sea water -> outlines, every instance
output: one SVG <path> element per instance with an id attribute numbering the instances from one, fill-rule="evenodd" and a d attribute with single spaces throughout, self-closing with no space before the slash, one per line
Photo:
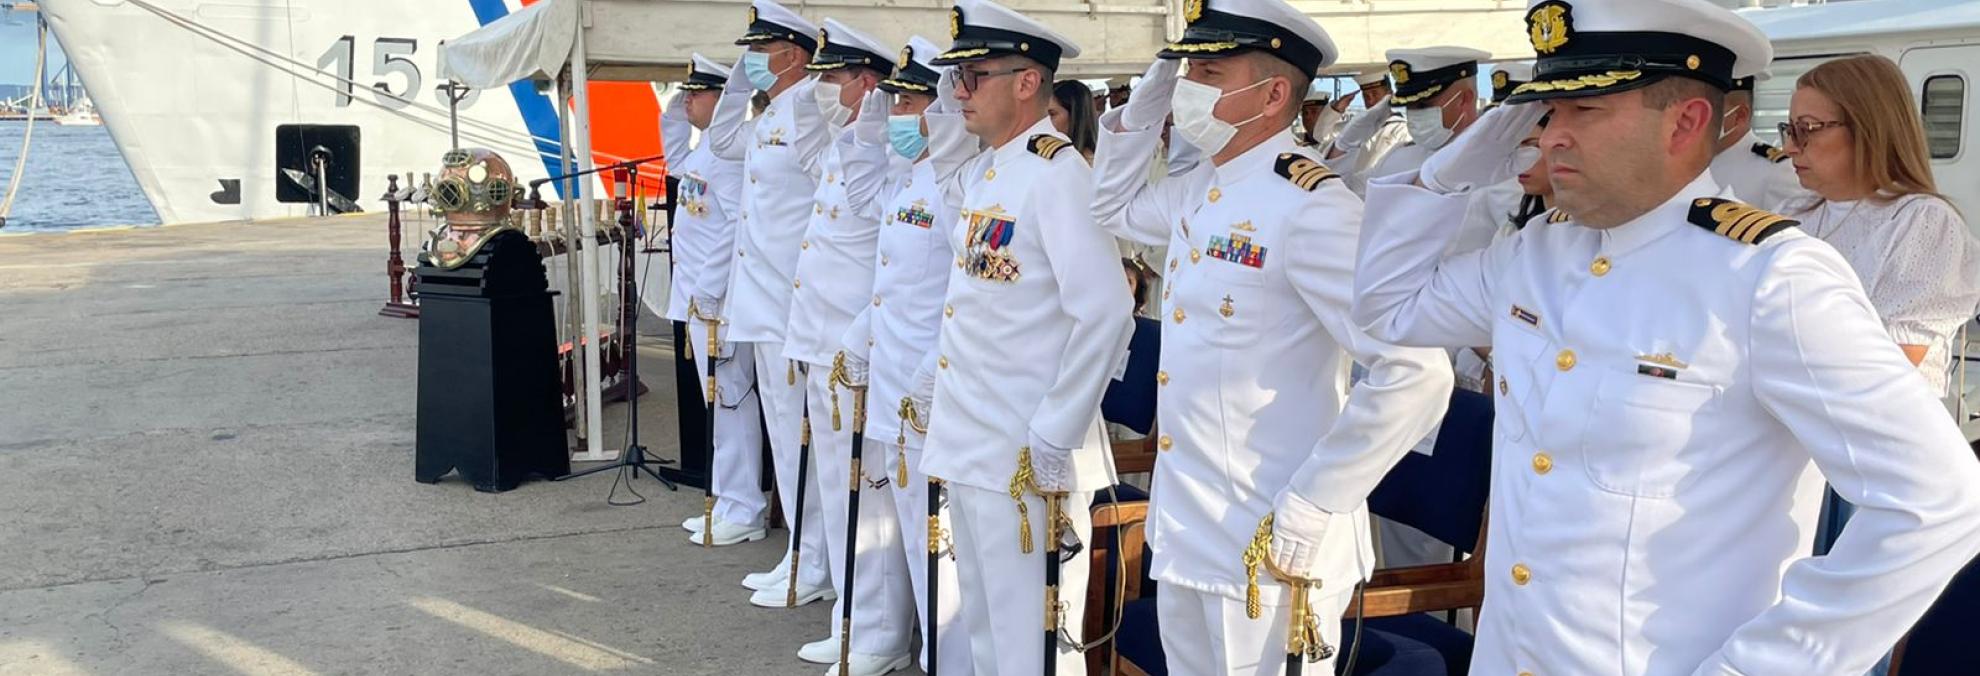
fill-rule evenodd
<path id="1" fill-rule="evenodd" d="M 58 231 L 89 227 L 157 224 L 159 220 L 116 147 L 106 126 L 60 126 L 48 121 L 36 121 L 22 181 L 11 213 L 0 232 Z M 4 199 L 19 154 L 26 121 L 0 121 L 0 201 Z"/>

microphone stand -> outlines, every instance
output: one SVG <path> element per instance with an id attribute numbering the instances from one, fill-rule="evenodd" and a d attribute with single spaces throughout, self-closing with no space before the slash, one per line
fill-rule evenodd
<path id="1" fill-rule="evenodd" d="M 628 281 L 632 293 L 622 301 L 633 309 L 626 313 L 626 331 L 624 348 L 627 360 L 627 393 L 629 424 L 629 443 L 617 461 L 554 478 L 551 481 L 562 481 L 610 471 L 631 471 L 634 480 L 643 472 L 664 485 L 670 490 L 678 490 L 678 485 L 653 469 L 651 465 L 666 465 L 673 461 L 648 459 L 645 447 L 640 443 L 639 426 L 638 360 L 637 355 L 638 318 L 641 311 L 638 296 L 638 281 Z M 662 158 L 655 156 L 598 167 L 566 175 L 537 180 L 530 182 L 532 202 L 540 202 L 539 189 L 543 183 L 583 176 L 606 170 L 614 170 L 629 176 L 628 189 L 620 191 L 622 239 L 622 255 L 630 256 L 637 248 L 630 244 L 639 235 L 636 210 L 630 196 L 631 186 L 638 186 L 638 165 Z M 597 246 L 596 241 L 586 241 L 583 246 Z M 631 261 L 622 261 L 622 267 L 631 265 Z"/>

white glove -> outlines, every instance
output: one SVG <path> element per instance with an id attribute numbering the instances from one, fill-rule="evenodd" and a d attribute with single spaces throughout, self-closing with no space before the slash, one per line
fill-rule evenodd
<path id="1" fill-rule="evenodd" d="M 754 88 L 747 77 L 743 58 L 739 57 L 732 66 L 731 75 L 725 82 L 722 92 L 723 97 L 734 95 L 749 97 L 754 93 Z"/>
<path id="2" fill-rule="evenodd" d="M 695 295 L 692 300 L 696 310 L 702 318 L 713 319 L 720 317 L 722 301 L 712 296 Z"/>
<path id="3" fill-rule="evenodd" d="M 1049 493 L 1063 493 L 1068 491 L 1071 484 L 1072 472 L 1071 464 L 1072 450 L 1058 448 L 1040 437 L 1034 432 L 1029 432 L 1028 437 L 1034 481 L 1039 491 Z"/>
<path id="4" fill-rule="evenodd" d="M 1171 112 L 1173 96 L 1181 63 L 1181 59 L 1157 59 L 1148 69 L 1132 93 L 1119 119 L 1124 131 L 1143 131 L 1160 126 Z"/>
<path id="5" fill-rule="evenodd" d="M 876 88 L 865 95 L 861 102 L 858 116 L 853 125 L 854 137 L 859 144 L 871 147 L 883 146 L 887 144 L 887 128 L 891 95 Z"/>
<path id="6" fill-rule="evenodd" d="M 842 351 L 847 379 L 853 387 L 865 387 L 869 384 L 870 370 L 869 361 L 863 356 Z"/>
<path id="7" fill-rule="evenodd" d="M 936 87 L 936 100 L 926 112 L 939 114 L 961 113 L 961 107 L 956 95 L 957 79 L 954 68 L 944 68 Z"/>
<path id="8" fill-rule="evenodd" d="M 1335 148 L 1344 152 L 1350 152 L 1360 148 L 1370 141 L 1390 117 L 1392 108 L 1389 97 L 1384 97 L 1381 101 L 1350 120 L 1341 131 L 1335 142 Z"/>
<path id="9" fill-rule="evenodd" d="M 680 120 L 684 121 L 688 119 L 684 102 L 686 94 L 686 90 L 677 90 L 668 98 L 662 111 L 661 118 L 663 122 Z"/>
<path id="10" fill-rule="evenodd" d="M 1282 573 L 1306 579 L 1314 577 L 1320 554 L 1320 544 L 1326 532 L 1331 515 L 1298 495 L 1289 491 L 1280 493 L 1275 502 L 1271 556 L 1274 566 Z"/>
<path id="11" fill-rule="evenodd" d="M 1531 131 L 1548 110 L 1546 106 L 1527 104 L 1503 105 L 1488 112 L 1461 135 L 1424 161 L 1419 174 L 1419 181 L 1426 189 L 1445 194 L 1459 193 L 1505 181 L 1525 167 L 1513 168 L 1510 160 L 1521 142 Z"/>

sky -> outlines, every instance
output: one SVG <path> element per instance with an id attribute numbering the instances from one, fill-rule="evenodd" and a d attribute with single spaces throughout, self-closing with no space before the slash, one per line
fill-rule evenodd
<path id="1" fill-rule="evenodd" d="M 36 47 L 36 25 L 32 14 L 7 12 L 0 12 L 0 84 L 30 84 L 33 78 Z M 60 50 L 51 33 L 49 41 L 49 64 L 46 69 L 52 74 L 61 67 L 63 60 L 60 55 Z"/>

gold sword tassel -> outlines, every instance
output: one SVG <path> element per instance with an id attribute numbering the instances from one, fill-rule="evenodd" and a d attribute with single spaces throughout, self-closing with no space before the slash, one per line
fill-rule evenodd
<path id="1" fill-rule="evenodd" d="M 1009 483 L 1008 493 L 1015 503 L 1018 514 L 1020 550 L 1027 555 L 1033 551 L 1033 539 L 1028 517 L 1028 508 L 1023 498 L 1027 489 L 1035 484 L 1029 446 L 1022 446 L 1019 451 L 1018 466 Z"/>
<path id="2" fill-rule="evenodd" d="M 1265 565 L 1271 554 L 1271 547 L 1273 528 L 1273 515 L 1268 513 L 1261 521 L 1250 544 L 1243 551 L 1242 560 L 1246 573 L 1246 614 L 1249 619 L 1258 619 L 1262 613 L 1262 605 L 1258 580 L 1260 568 Z"/>

